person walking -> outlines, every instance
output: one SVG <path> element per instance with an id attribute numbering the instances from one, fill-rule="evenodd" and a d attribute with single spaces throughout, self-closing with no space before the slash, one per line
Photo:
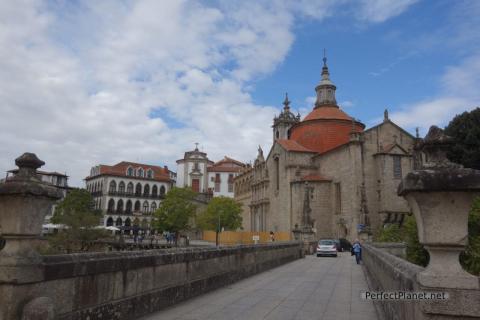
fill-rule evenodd
<path id="1" fill-rule="evenodd" d="M 356 262 L 357 264 L 361 264 L 360 263 L 362 259 L 361 254 L 362 248 L 358 239 L 356 239 L 352 247 L 352 250 L 355 256 Z"/>

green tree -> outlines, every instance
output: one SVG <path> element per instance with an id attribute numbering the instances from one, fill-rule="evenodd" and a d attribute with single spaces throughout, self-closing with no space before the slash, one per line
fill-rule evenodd
<path id="1" fill-rule="evenodd" d="M 460 257 L 460 261 L 465 269 L 469 272 L 475 275 L 480 275 L 480 197 L 475 199 L 475 200 L 471 210 L 469 214 L 468 227 L 468 245 L 464 253 Z"/>
<path id="2" fill-rule="evenodd" d="M 159 208 L 154 214 L 155 218 L 154 227 L 160 232 L 167 231 L 175 234 L 175 244 L 176 246 L 179 233 L 191 229 L 191 219 L 195 216 L 196 206 L 193 202 L 196 195 L 196 193 L 189 188 L 172 188 L 166 195 Z"/>
<path id="3" fill-rule="evenodd" d="M 419 242 L 418 234 L 418 230 L 415 218 L 413 215 L 406 217 L 404 221 L 403 227 L 404 237 L 403 241 L 406 243 L 406 256 L 407 260 L 418 265 L 424 266 L 428 265 L 429 259 L 428 253 L 424 247 Z"/>
<path id="4" fill-rule="evenodd" d="M 215 230 L 216 234 L 216 245 L 218 246 L 219 240 L 218 242 L 219 233 L 223 228 L 227 230 L 235 230 L 241 227 L 242 223 L 241 210 L 241 205 L 231 198 L 220 196 L 212 199 L 207 206 L 207 208 L 198 216 L 198 226 L 204 230 Z"/>
<path id="5" fill-rule="evenodd" d="M 404 237 L 403 238 L 403 233 L 399 225 L 397 224 L 391 224 L 387 226 L 386 226 L 380 230 L 376 236 L 376 241 L 383 242 L 402 242 Z"/>
<path id="6" fill-rule="evenodd" d="M 100 224 L 101 212 L 94 209 L 94 202 L 92 197 L 88 191 L 84 189 L 72 189 L 66 196 L 57 206 L 55 210 L 54 215 L 51 220 L 51 223 L 62 224 L 66 227 L 60 232 L 49 239 L 51 244 L 54 248 L 68 252 L 77 250 L 84 251 L 88 251 L 91 243 L 101 237 L 105 236 L 105 231 L 94 228 Z"/>
<path id="7" fill-rule="evenodd" d="M 469 168 L 480 169 L 480 108 L 477 108 L 469 112 L 465 112 L 459 115 L 455 116 L 445 129 L 445 133 L 455 139 L 456 143 L 453 145 L 451 150 L 448 154 L 448 158 L 452 161 L 463 165 Z"/>

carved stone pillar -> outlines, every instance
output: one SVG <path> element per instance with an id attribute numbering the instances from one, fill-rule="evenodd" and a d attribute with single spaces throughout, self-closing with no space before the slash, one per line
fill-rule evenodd
<path id="1" fill-rule="evenodd" d="M 430 256 L 430 261 L 425 270 L 417 274 L 417 279 L 420 284 L 427 287 L 479 289 L 479 279 L 463 270 L 459 261 L 459 254 L 464 250 L 468 240 L 468 214 L 474 198 L 480 194 L 480 171 L 466 168 L 448 161 L 446 155 L 449 145 L 453 143 L 451 138 L 445 135 L 441 129 L 432 125 L 421 146 L 427 161 L 419 170 L 415 170 L 407 175 L 399 186 L 398 194 L 406 198 L 414 214 L 417 224 L 420 243 L 424 245 Z"/>
<path id="2" fill-rule="evenodd" d="M 35 249 L 37 245 L 37 240 L 41 234 L 44 218 L 55 201 L 62 197 L 61 190 L 41 182 L 35 171 L 45 163 L 38 159 L 35 154 L 25 153 L 14 161 L 19 168 L 18 174 L 0 184 L 0 224 L 1 236 L 6 245 L 0 251 L 0 282 L 9 283 L 20 283 L 38 280 L 42 273 L 38 272 L 40 267 L 39 256 Z"/>

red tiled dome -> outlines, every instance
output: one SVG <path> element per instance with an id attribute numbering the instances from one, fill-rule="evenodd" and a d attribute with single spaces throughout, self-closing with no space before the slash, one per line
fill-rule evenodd
<path id="1" fill-rule="evenodd" d="M 322 106 L 314 109 L 311 113 L 307 115 L 303 121 L 292 127 L 290 139 L 311 150 L 321 153 L 328 151 L 348 142 L 352 131 L 352 124 L 353 118 L 349 116 L 337 107 L 338 106 Z M 365 126 L 361 123 L 355 120 L 354 125 L 355 132 L 362 132 Z"/>

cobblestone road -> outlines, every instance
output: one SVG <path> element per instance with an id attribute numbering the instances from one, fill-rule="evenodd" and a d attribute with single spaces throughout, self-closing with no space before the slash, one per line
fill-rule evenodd
<path id="1" fill-rule="evenodd" d="M 143 318 L 141 320 L 179 319 L 183 320 L 190 319 L 247 319 L 251 320 L 260 319 L 320 319 L 324 320 L 335 319 L 376 320 L 377 316 L 373 304 L 360 298 L 360 292 L 367 290 L 366 280 L 361 266 L 357 265 L 349 253 L 342 253 L 338 258 L 310 256 L 257 275 L 228 286 L 189 300 Z"/>

